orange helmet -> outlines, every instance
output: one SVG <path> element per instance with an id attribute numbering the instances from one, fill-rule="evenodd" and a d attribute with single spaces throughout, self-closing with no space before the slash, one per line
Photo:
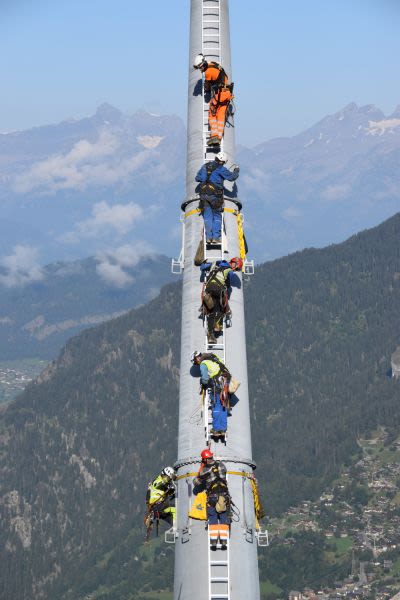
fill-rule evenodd
<path id="1" fill-rule="evenodd" d="M 243 266 L 243 260 L 239 257 L 235 257 L 230 260 L 231 269 L 242 270 Z"/>
<path id="2" fill-rule="evenodd" d="M 204 460 L 211 458 L 213 458 L 213 454 L 208 447 L 201 452 L 201 458 Z"/>

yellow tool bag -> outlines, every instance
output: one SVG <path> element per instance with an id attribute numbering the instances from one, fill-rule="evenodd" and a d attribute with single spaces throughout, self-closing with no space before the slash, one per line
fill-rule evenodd
<path id="1" fill-rule="evenodd" d="M 193 503 L 188 516 L 191 518 L 199 520 L 207 520 L 207 511 L 206 507 L 207 501 L 207 496 L 205 491 L 198 493 Z"/>

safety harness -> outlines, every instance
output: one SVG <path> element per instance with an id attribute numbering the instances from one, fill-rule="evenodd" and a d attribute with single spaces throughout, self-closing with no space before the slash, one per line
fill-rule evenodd
<path id="1" fill-rule="evenodd" d="M 163 503 L 168 497 L 173 498 L 175 495 L 175 487 L 165 480 L 161 474 L 156 479 L 149 483 L 146 496 L 147 511 L 144 517 L 144 523 L 146 530 L 145 542 L 149 540 L 154 523 L 156 523 L 156 533 L 158 537 L 159 523 L 161 515 L 160 509 L 159 511 L 156 507 Z M 170 507 L 161 512 L 171 512 Z"/>
<path id="2" fill-rule="evenodd" d="M 226 480 L 222 479 L 219 475 L 218 464 L 212 467 L 212 472 L 215 478 L 213 482 L 208 486 L 206 491 L 207 495 L 207 504 L 216 508 L 217 512 L 228 512 L 229 520 L 231 520 L 231 515 L 230 513 L 232 501 L 228 488 Z"/>
<path id="3" fill-rule="evenodd" d="M 230 266 L 226 267 L 226 266 L 215 265 L 209 274 L 206 284 L 205 289 L 212 287 L 220 289 L 226 289 L 227 287 L 226 283 L 226 279 L 224 275 L 224 271 L 228 269 L 232 270 Z"/>
<path id="4" fill-rule="evenodd" d="M 208 68 L 214 68 L 218 70 L 219 72 L 217 79 L 211 82 L 211 86 L 212 88 L 219 87 L 217 88 L 224 87 L 225 87 L 225 82 L 228 78 L 226 73 L 224 69 L 220 64 L 213 61 L 212 61 L 208 63 Z"/>
<path id="5" fill-rule="evenodd" d="M 199 187 L 200 200 L 199 207 L 203 211 L 206 203 L 212 204 L 212 208 L 215 210 L 220 210 L 223 206 L 223 187 L 219 187 L 210 181 L 210 178 L 212 174 L 220 165 L 214 161 L 206 163 L 206 170 L 207 176 L 205 182 L 201 183 Z M 213 196 L 217 198 L 211 202 L 209 198 Z"/>

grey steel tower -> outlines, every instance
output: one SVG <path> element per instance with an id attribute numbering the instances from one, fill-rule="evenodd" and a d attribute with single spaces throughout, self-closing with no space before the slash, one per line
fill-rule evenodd
<path id="1" fill-rule="evenodd" d="M 174 600 L 258 600 L 260 596 L 257 557 L 257 546 L 260 538 L 255 516 L 251 478 L 254 463 L 252 459 L 242 279 L 233 290 L 230 301 L 233 316 L 231 327 L 225 326 L 219 344 L 210 349 L 199 311 L 201 288 L 199 268 L 194 265 L 194 257 L 203 232 L 203 220 L 197 211 L 198 199 L 195 190 L 195 175 L 202 164 L 214 156 L 207 151 L 208 125 L 207 118 L 208 106 L 204 98 L 201 74 L 192 67 L 195 56 L 201 52 L 210 60 L 221 63 L 232 80 L 229 23 L 228 0 L 191 0 L 189 68 L 186 200 L 182 206 L 183 242 L 181 256 L 172 264 L 183 272 L 182 328 L 179 415 L 177 510 L 177 523 L 175 532 L 175 567 Z M 200 452 L 209 444 L 217 459 L 222 459 L 227 466 L 229 490 L 240 515 L 232 523 L 228 549 L 210 552 L 205 522 L 188 518 L 188 512 L 194 500 L 192 482 L 200 464 Z M 219 354 L 235 377 L 242 383 L 237 393 L 239 399 L 228 420 L 228 433 L 225 443 L 214 443 L 209 434 L 209 414 L 206 406 L 202 408 L 199 393 L 199 379 L 194 376 L 190 358 L 194 350 L 204 351 L 211 350 Z M 225 192 L 224 226 L 225 234 L 221 249 L 208 250 L 206 256 L 211 259 L 228 258 L 241 255 L 240 216 L 241 205 L 238 199 L 236 185 L 230 185 Z M 233 163 L 235 152 L 234 128 L 226 127 L 222 148 L 229 157 L 228 166 Z"/>

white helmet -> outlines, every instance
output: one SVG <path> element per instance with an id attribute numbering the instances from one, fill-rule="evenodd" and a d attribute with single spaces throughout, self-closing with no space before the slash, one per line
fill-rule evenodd
<path id="1" fill-rule="evenodd" d="M 203 54 L 202 55 L 201 53 L 197 55 L 194 60 L 194 65 L 193 65 L 195 69 L 199 69 L 200 68 L 207 63 L 206 59 Z"/>
<path id="2" fill-rule="evenodd" d="M 167 476 L 172 479 L 176 477 L 176 473 L 174 468 L 170 466 L 166 466 L 162 471 L 162 474 Z"/>
<path id="3" fill-rule="evenodd" d="M 201 355 L 201 352 L 197 351 L 194 351 L 191 356 L 191 362 L 194 363 L 196 358 Z"/>
<path id="4" fill-rule="evenodd" d="M 219 162 L 223 164 L 227 162 L 228 158 L 226 153 L 222 151 L 220 151 L 220 152 L 216 154 L 215 159 Z"/>

